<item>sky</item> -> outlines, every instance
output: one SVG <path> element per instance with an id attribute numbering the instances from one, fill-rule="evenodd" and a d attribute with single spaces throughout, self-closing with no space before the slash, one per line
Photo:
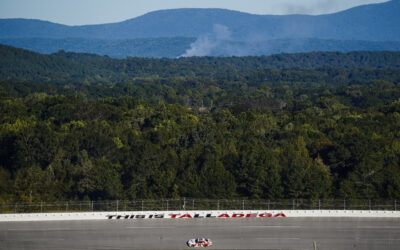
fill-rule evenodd
<path id="1" fill-rule="evenodd" d="M 310 14 L 314 15 L 331 13 L 343 10 L 360 5 L 374 3 L 386 2 L 388 0 L 0 0 L 0 18 L 24 18 L 45 20 L 61 24 L 72 25 L 98 24 L 124 21 L 156 10 L 182 8 L 221 8 L 240 11 L 255 14 Z"/>

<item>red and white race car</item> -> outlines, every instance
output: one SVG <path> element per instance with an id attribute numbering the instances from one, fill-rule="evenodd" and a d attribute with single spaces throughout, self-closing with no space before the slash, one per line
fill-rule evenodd
<path id="1" fill-rule="evenodd" d="M 199 238 L 195 239 L 191 239 L 187 241 L 188 248 L 189 247 L 208 247 L 212 245 L 212 241 L 210 239 L 202 238 Z"/>

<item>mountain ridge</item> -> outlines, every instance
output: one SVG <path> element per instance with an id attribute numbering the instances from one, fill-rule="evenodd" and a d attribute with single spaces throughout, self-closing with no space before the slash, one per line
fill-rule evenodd
<path id="1" fill-rule="evenodd" d="M 232 39 L 242 40 L 252 36 L 262 36 L 264 40 L 271 39 L 296 38 L 311 38 L 345 40 L 400 41 L 400 30 L 399 25 L 392 25 L 400 22 L 400 1 L 395 0 L 378 4 L 363 5 L 336 13 L 320 15 L 260 15 L 223 9 L 195 9 L 191 8 L 153 11 L 138 17 L 115 23 L 75 26 L 70 26 L 43 21 L 28 19 L 0 19 L 0 38 L 20 38 L 24 37 L 47 38 L 85 38 L 108 39 L 126 39 L 160 37 L 174 37 L 178 36 L 189 37 L 197 37 L 212 32 L 214 23 L 226 26 L 231 34 Z"/>
<path id="2" fill-rule="evenodd" d="M 356 50 L 365 50 L 370 51 L 389 50 L 396 51 L 400 49 L 400 0 L 393 0 L 383 3 L 363 5 L 335 13 L 319 15 L 292 14 L 288 15 L 262 15 L 230 10 L 214 8 L 205 8 L 201 9 L 189 8 L 174 9 L 153 11 L 143 15 L 120 22 L 112 23 L 91 25 L 71 26 L 33 19 L 0 19 L 0 43 L 36 51 L 42 53 L 52 53 L 62 50 L 77 52 L 95 53 L 117 58 L 134 57 L 167 57 L 172 58 L 182 56 L 249 56 L 266 55 L 284 52 L 289 53 L 319 51 L 337 51 L 346 52 Z"/>
<path id="3" fill-rule="evenodd" d="M 120 40 L 86 39 L 71 38 L 61 39 L 29 38 L 5 39 L 0 39 L 0 44 L 26 49 L 44 54 L 48 54 L 55 53 L 61 50 L 80 53 L 89 53 L 109 56 L 113 58 L 139 57 L 160 58 L 174 58 L 184 55 L 190 48 L 197 38 L 179 37 L 174 37 L 170 38 L 143 38 Z M 293 53 L 319 51 L 335 51 L 348 52 L 357 50 L 362 51 L 400 51 L 400 42 L 349 41 L 316 39 L 276 39 L 274 40 L 253 42 L 249 43 L 237 41 L 225 41 L 218 46 L 211 49 L 208 55 L 221 56 L 251 56 L 268 55 L 280 53 Z"/>

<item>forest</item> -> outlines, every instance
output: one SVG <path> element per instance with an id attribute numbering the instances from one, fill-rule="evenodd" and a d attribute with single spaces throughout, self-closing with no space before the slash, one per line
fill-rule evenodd
<path id="1" fill-rule="evenodd" d="M 61 51 L 51 55 L 44 55 L 0 45 L 0 202 L 169 198 L 189 197 L 210 198 L 276 199 L 285 198 L 326 199 L 340 198 L 353 199 L 400 199 L 400 52 L 319 52 L 253 57 L 199 57 L 172 59 L 155 59 L 137 58 L 115 59 L 87 54 L 78 54 Z"/>

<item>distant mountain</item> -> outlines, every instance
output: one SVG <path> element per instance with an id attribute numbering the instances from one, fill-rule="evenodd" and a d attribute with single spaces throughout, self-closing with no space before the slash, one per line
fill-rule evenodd
<path id="1" fill-rule="evenodd" d="M 190 48 L 190 44 L 194 42 L 197 38 L 177 37 L 172 37 L 170 38 L 142 38 L 121 40 L 117 40 L 74 38 L 57 39 L 35 38 L 12 38 L 0 39 L 0 44 L 8 45 L 20 48 L 28 49 L 37 52 L 45 54 L 49 54 L 57 52 L 60 50 L 85 53 L 92 53 L 102 55 L 107 55 L 114 58 L 124 58 L 128 56 L 135 57 L 151 57 L 158 58 L 163 57 L 174 58 L 184 54 L 186 50 Z"/>
<path id="2" fill-rule="evenodd" d="M 259 39 L 264 40 L 288 38 L 311 38 L 343 40 L 400 41 L 400 0 L 394 0 L 388 2 L 361 6 L 333 14 L 312 16 L 308 15 L 254 15 L 240 12 L 221 9 L 180 9 L 156 11 L 123 22 L 97 25 L 69 26 L 36 20 L 18 19 L 0 19 L 0 38 L 24 38 L 29 37 L 40 38 L 85 38 L 108 39 L 127 39 L 157 37 L 195 37 L 212 32 L 215 24 L 223 25 L 229 30 L 231 38 L 235 40 Z"/>
<path id="3" fill-rule="evenodd" d="M 62 50 L 81 53 L 90 53 L 102 55 L 107 55 L 114 58 L 138 57 L 161 58 L 175 58 L 188 53 L 194 53 L 190 55 L 237 56 L 251 56 L 268 55 L 280 53 L 291 53 L 321 51 L 337 51 L 346 52 L 358 50 L 369 51 L 400 51 L 400 41 L 388 42 L 364 41 L 357 41 L 349 40 L 345 41 L 335 40 L 313 39 L 279 39 L 264 41 L 217 41 L 208 48 L 202 47 L 201 38 L 197 43 L 195 38 L 177 37 L 171 38 L 144 38 L 120 40 L 90 39 L 69 38 L 61 39 L 29 38 L 0 39 L 0 44 L 10 45 L 15 47 L 27 49 L 44 54 L 50 54 Z M 205 51 L 196 50 L 196 46 L 198 46 Z"/>
<path id="4" fill-rule="evenodd" d="M 50 53 L 60 49 L 71 51 L 105 54 L 115 57 L 135 56 L 156 57 L 175 57 L 180 55 L 191 56 L 216 55 L 230 56 L 270 54 L 280 52 L 296 52 L 322 50 L 336 50 L 340 51 L 361 50 L 398 50 L 400 39 L 400 0 L 395 0 L 384 3 L 364 5 L 333 14 L 321 15 L 257 15 L 222 9 L 179 9 L 155 11 L 123 22 L 106 24 L 77 26 L 68 26 L 39 20 L 17 19 L 0 19 L 0 43 L 31 49 L 43 53 Z"/>

